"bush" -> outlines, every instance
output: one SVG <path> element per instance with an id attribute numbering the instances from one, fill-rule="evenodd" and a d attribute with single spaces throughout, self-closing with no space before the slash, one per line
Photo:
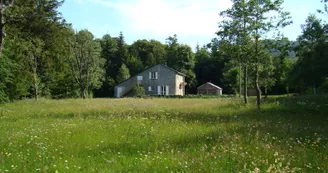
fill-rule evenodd
<path id="1" fill-rule="evenodd" d="M 141 97 L 145 96 L 145 91 L 144 86 L 141 85 L 137 85 L 133 87 L 132 92 L 135 97 Z"/>
<path id="2" fill-rule="evenodd" d="M 328 77 L 323 84 L 318 88 L 318 92 L 322 94 L 328 94 Z"/>

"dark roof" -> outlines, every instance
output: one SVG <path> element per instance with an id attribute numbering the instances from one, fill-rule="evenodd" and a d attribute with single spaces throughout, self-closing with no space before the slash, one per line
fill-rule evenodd
<path id="1" fill-rule="evenodd" d="M 167 66 L 168 65 L 158 64 L 156 65 L 151 67 L 151 68 L 156 66 L 159 65 L 163 66 L 175 72 L 180 75 L 185 77 L 186 75 L 185 74 L 178 71 L 172 68 Z M 147 70 L 150 69 L 149 67 Z"/>
<path id="2" fill-rule="evenodd" d="M 127 81 L 136 76 L 137 76 L 145 71 L 146 71 L 156 66 L 160 65 L 175 72 L 175 73 L 185 77 L 187 76 L 185 74 L 178 71 L 172 68 L 167 66 L 168 65 L 161 64 L 157 64 L 155 65 L 154 65 L 143 71 L 139 73 L 138 74 L 131 77 L 115 85 L 115 87 Z"/>
<path id="3" fill-rule="evenodd" d="M 210 85 L 218 89 L 222 90 L 223 89 L 218 86 L 210 82 L 208 82 L 198 87 L 197 88 L 197 89 L 205 85 L 206 84 Z"/>

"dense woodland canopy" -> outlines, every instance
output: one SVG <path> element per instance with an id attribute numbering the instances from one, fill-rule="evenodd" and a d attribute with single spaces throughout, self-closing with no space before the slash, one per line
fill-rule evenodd
<path id="1" fill-rule="evenodd" d="M 222 87 L 225 94 L 244 95 L 247 104 L 246 88 L 256 88 L 259 100 L 262 94 L 286 94 L 290 93 L 313 94 L 328 93 L 328 45 L 327 38 L 328 26 L 315 15 L 327 14 L 327 9 L 323 0 L 323 9 L 308 16 L 302 26 L 302 31 L 297 40 L 289 40 L 281 35 L 267 38 L 268 34 L 290 24 L 292 20 L 288 13 L 281 8 L 283 0 L 233 0 L 233 6 L 220 14 L 225 19 L 218 24 L 218 34 L 207 45 L 197 45 L 194 49 L 188 45 L 179 43 L 178 35 L 168 36 L 165 43 L 155 40 L 137 40 L 129 46 L 126 42 L 122 32 L 115 35 L 105 35 L 101 38 L 97 38 L 88 30 L 75 31 L 71 24 L 67 23 L 57 9 L 65 2 L 56 0 L 1 0 L 0 27 L 1 31 L 0 48 L 0 103 L 26 98 L 73 98 L 112 97 L 114 86 L 124 80 L 156 64 L 166 64 L 171 67 L 186 74 L 187 94 L 195 94 L 197 86 L 209 81 Z M 268 13 L 272 14 L 273 11 L 277 12 L 279 20 L 274 21 L 267 17 Z"/>

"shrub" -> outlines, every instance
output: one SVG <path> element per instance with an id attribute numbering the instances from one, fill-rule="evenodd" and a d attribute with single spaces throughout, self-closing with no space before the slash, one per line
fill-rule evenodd
<path id="1" fill-rule="evenodd" d="M 137 85 L 133 87 L 132 92 L 135 97 L 141 97 L 145 96 L 145 91 L 144 86 L 141 85 Z"/>
<path id="2" fill-rule="evenodd" d="M 326 94 L 328 93 L 328 77 L 323 84 L 318 88 L 319 92 L 319 93 Z"/>

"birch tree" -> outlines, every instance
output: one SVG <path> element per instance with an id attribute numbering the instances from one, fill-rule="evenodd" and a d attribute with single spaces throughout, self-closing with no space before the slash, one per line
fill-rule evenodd
<path id="1" fill-rule="evenodd" d="M 233 56 L 234 61 L 238 64 L 239 68 L 239 77 L 243 68 L 244 93 L 243 91 L 244 97 L 244 101 L 246 105 L 248 102 L 247 90 L 248 86 L 248 71 L 250 63 L 250 58 L 251 50 L 250 46 L 251 42 L 250 37 L 250 33 L 252 28 L 250 28 L 251 19 L 250 8 L 250 4 L 249 0 L 232 0 L 233 4 L 231 8 L 227 10 L 220 13 L 220 16 L 224 17 L 223 21 L 219 23 L 219 30 L 217 33 L 218 36 L 229 41 L 231 45 L 228 52 Z M 239 92 L 241 92 L 241 78 L 239 78 Z"/>
<path id="2" fill-rule="evenodd" d="M 261 95 L 262 93 L 260 83 L 260 77 L 261 69 L 265 68 L 267 64 L 263 64 L 265 56 L 261 55 L 263 51 L 263 46 L 261 42 L 266 35 L 273 31 L 278 31 L 278 28 L 284 27 L 292 23 L 291 21 L 290 12 L 284 12 L 282 6 L 284 0 L 250 0 L 251 18 L 250 26 L 251 30 L 251 35 L 254 41 L 254 57 L 252 63 L 254 67 L 254 85 L 256 90 L 257 96 L 257 104 L 258 110 L 260 110 L 261 100 Z"/>

